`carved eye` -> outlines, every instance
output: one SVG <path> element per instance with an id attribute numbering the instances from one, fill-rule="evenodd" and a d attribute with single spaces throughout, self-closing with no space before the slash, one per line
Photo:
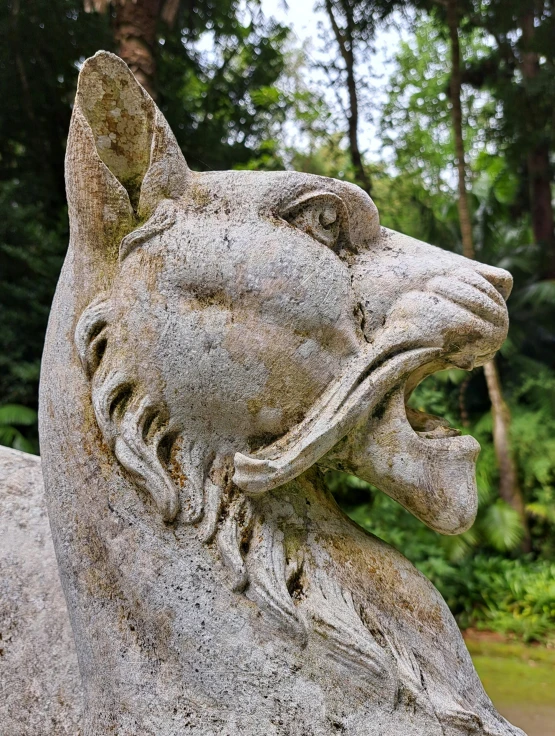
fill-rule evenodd
<path id="1" fill-rule="evenodd" d="M 328 193 L 309 194 L 289 205 L 280 215 L 292 225 L 331 249 L 338 251 L 343 247 L 348 247 L 348 218 L 345 206 L 341 198 L 334 194 Z"/>

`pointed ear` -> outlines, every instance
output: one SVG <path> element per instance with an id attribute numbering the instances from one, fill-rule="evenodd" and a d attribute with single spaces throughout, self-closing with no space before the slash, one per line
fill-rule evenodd
<path id="1" fill-rule="evenodd" d="M 68 140 L 66 159 L 66 183 L 73 240 L 78 248 L 85 248 L 98 255 L 116 258 L 118 242 L 140 222 L 149 217 L 162 199 L 174 199 L 184 194 L 191 174 L 175 139 L 165 119 L 151 98 L 136 80 L 126 64 L 115 55 L 102 51 L 86 61 L 81 70 Z"/>

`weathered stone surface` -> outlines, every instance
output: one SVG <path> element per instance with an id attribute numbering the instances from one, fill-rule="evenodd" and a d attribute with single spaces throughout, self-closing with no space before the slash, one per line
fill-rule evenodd
<path id="1" fill-rule="evenodd" d="M 373 482 L 433 528 L 449 534 L 471 525 L 476 511 L 474 464 L 479 448 L 472 438 L 459 436 L 440 419 L 405 409 L 406 398 L 425 375 L 452 365 L 467 367 L 487 361 L 506 337 L 510 275 L 381 228 L 376 207 L 360 189 L 344 182 L 292 172 L 190 172 L 161 113 L 118 58 L 102 52 L 86 62 L 81 72 L 68 143 L 66 174 L 72 238 L 53 307 L 42 363 L 40 426 L 47 504 L 84 683 L 84 736 L 124 735 L 361 736 L 515 736 L 522 733 L 498 715 L 483 690 L 454 621 L 439 593 L 403 556 L 349 521 L 326 492 L 321 473 L 338 467 Z"/>
<path id="2" fill-rule="evenodd" d="M 43 484 L 39 457 L 0 447 L 0 733 L 5 736 L 78 736 L 82 696 L 76 655 L 64 597 L 60 583 L 43 495 Z"/>

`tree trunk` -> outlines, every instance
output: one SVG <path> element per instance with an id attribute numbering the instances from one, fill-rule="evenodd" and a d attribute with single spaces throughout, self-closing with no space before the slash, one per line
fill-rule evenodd
<path id="1" fill-rule="evenodd" d="M 470 420 L 466 404 L 465 398 L 467 389 L 470 383 L 470 374 L 461 383 L 459 389 L 459 410 L 461 422 L 462 426 L 466 428 L 470 426 Z"/>
<path id="2" fill-rule="evenodd" d="M 451 46 L 451 72 L 450 85 L 451 111 L 455 148 L 456 162 L 458 173 L 458 209 L 462 241 L 463 256 L 471 259 L 475 258 L 471 218 L 466 185 L 466 171 L 464 142 L 462 124 L 460 51 L 458 9 L 456 0 L 447 0 L 447 17 Z"/>
<path id="3" fill-rule="evenodd" d="M 499 495 L 517 511 L 523 524 L 525 549 L 529 549 L 530 542 L 522 494 L 519 484 L 517 470 L 510 446 L 510 414 L 509 409 L 503 397 L 498 371 L 494 359 L 483 366 L 491 405 L 493 424 L 493 441 L 499 469 Z M 452 119 L 458 175 L 458 207 L 462 240 L 463 254 L 472 260 L 475 256 L 471 219 L 466 182 L 466 171 L 464 141 L 462 123 L 461 86 L 461 62 L 459 36 L 459 21 L 457 0 L 447 0 L 446 6 L 451 48 L 452 62 L 450 86 Z"/>
<path id="4" fill-rule="evenodd" d="M 342 58 L 345 65 L 348 99 L 347 123 L 348 127 L 349 155 L 359 185 L 370 195 L 372 187 L 371 179 L 364 165 L 359 145 L 358 134 L 359 105 L 357 92 L 355 72 L 355 62 L 353 50 L 353 22 L 352 13 L 349 3 L 345 3 L 343 7 L 346 17 L 346 29 L 341 29 L 335 16 L 332 0 L 325 0 L 325 8 Z"/>
<path id="5" fill-rule="evenodd" d="M 156 65 L 155 54 L 157 35 L 157 26 L 159 17 L 162 13 L 167 23 L 173 23 L 179 4 L 179 0 L 166 0 L 165 6 L 162 0 L 84 0 L 84 8 L 86 12 L 94 12 L 105 13 L 111 4 L 114 8 L 113 17 L 113 33 L 118 55 L 126 62 L 138 80 L 154 99 L 156 96 L 156 87 L 155 83 Z"/>
<path id="6" fill-rule="evenodd" d="M 484 372 L 492 405 L 493 431 L 494 446 L 499 470 L 499 494 L 502 499 L 518 512 L 522 522 L 524 531 L 523 547 L 525 551 L 530 551 L 530 539 L 523 498 L 519 485 L 517 468 L 511 451 L 509 434 L 510 422 L 510 410 L 503 398 L 501 384 L 498 371 L 494 359 L 484 365 Z"/>
<path id="7" fill-rule="evenodd" d="M 117 46 L 117 53 L 128 65 L 138 80 L 154 99 L 156 97 L 156 87 L 155 83 L 156 65 L 155 55 L 158 20 L 163 0 L 114 0 L 115 14 L 113 24 L 114 36 Z"/>
<path id="8" fill-rule="evenodd" d="M 543 144 L 528 152 L 527 159 L 527 164 L 530 192 L 532 225 L 535 241 L 543 247 L 545 254 L 543 277 L 555 280 L 555 251 L 554 218 L 551 191 L 551 176 L 549 156 L 549 148 L 547 144 Z"/>
<path id="9" fill-rule="evenodd" d="M 352 67 L 347 70 L 347 81 L 349 96 L 349 114 L 348 118 L 349 144 L 349 149 L 351 161 L 354 169 L 356 178 L 363 189 L 370 195 L 371 193 L 371 180 L 364 165 L 360 151 L 358 140 L 358 100 L 356 92 L 356 81 L 354 77 L 354 70 Z"/>
<path id="10" fill-rule="evenodd" d="M 550 161 L 550 151 L 547 141 L 539 141 L 527 154 L 527 168 L 528 172 L 532 225 L 535 241 L 545 249 L 544 274 L 545 278 L 555 278 L 555 224 L 552 200 L 551 185 L 552 181 Z M 530 48 L 535 35 L 534 16 L 534 11 L 532 10 L 522 17 L 521 24 L 524 49 L 522 56 L 521 69 L 525 83 L 533 81 L 540 73 L 539 55 Z"/>

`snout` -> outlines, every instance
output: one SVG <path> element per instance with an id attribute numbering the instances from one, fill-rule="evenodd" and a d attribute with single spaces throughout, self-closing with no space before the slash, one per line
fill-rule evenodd
<path id="1" fill-rule="evenodd" d="M 473 261 L 401 234 L 383 229 L 381 239 L 372 250 L 360 254 L 352 266 L 352 283 L 365 316 L 365 339 L 372 341 L 385 330 L 400 347 L 433 346 L 442 348 L 447 362 L 468 367 L 480 364 L 490 359 L 506 338 L 508 327 L 508 317 L 506 302 L 512 287 L 512 277 L 507 271 Z"/>
<path id="2" fill-rule="evenodd" d="M 454 365 L 468 370 L 489 360 L 500 347 L 507 334 L 508 322 L 506 300 L 511 290 L 512 278 L 506 271 L 478 263 L 391 231 L 385 231 L 380 239 L 350 263 L 351 279 L 357 302 L 354 314 L 361 318 L 361 327 L 370 350 L 381 357 L 374 372 L 364 374 L 371 385 L 377 386 L 375 374 L 397 361 L 404 367 L 388 384 L 379 404 L 320 461 L 325 467 L 345 470 L 381 489 L 433 529 L 444 534 L 457 534 L 469 528 L 475 518 L 478 501 L 475 477 L 475 465 L 480 447 L 474 438 L 462 435 L 445 420 L 413 409 L 407 403 L 415 387 L 429 375 Z"/>
<path id="3" fill-rule="evenodd" d="M 513 277 L 509 272 L 503 269 L 490 266 L 474 261 L 471 262 L 473 268 L 486 280 L 495 288 L 502 297 L 504 301 L 507 301 L 512 290 L 513 284 Z"/>
<path id="4" fill-rule="evenodd" d="M 508 294 L 509 287 L 501 275 L 486 272 L 490 279 L 472 262 L 468 262 L 449 273 L 435 276 L 428 280 L 422 299 L 428 293 L 433 301 L 435 296 L 441 298 L 438 306 L 442 321 L 441 332 L 444 338 L 444 347 L 447 353 L 455 355 L 469 363 L 480 364 L 491 357 L 501 346 L 506 337 L 508 328 L 508 315 L 505 298 L 501 290 Z M 495 276 L 495 286 L 491 277 Z"/>

